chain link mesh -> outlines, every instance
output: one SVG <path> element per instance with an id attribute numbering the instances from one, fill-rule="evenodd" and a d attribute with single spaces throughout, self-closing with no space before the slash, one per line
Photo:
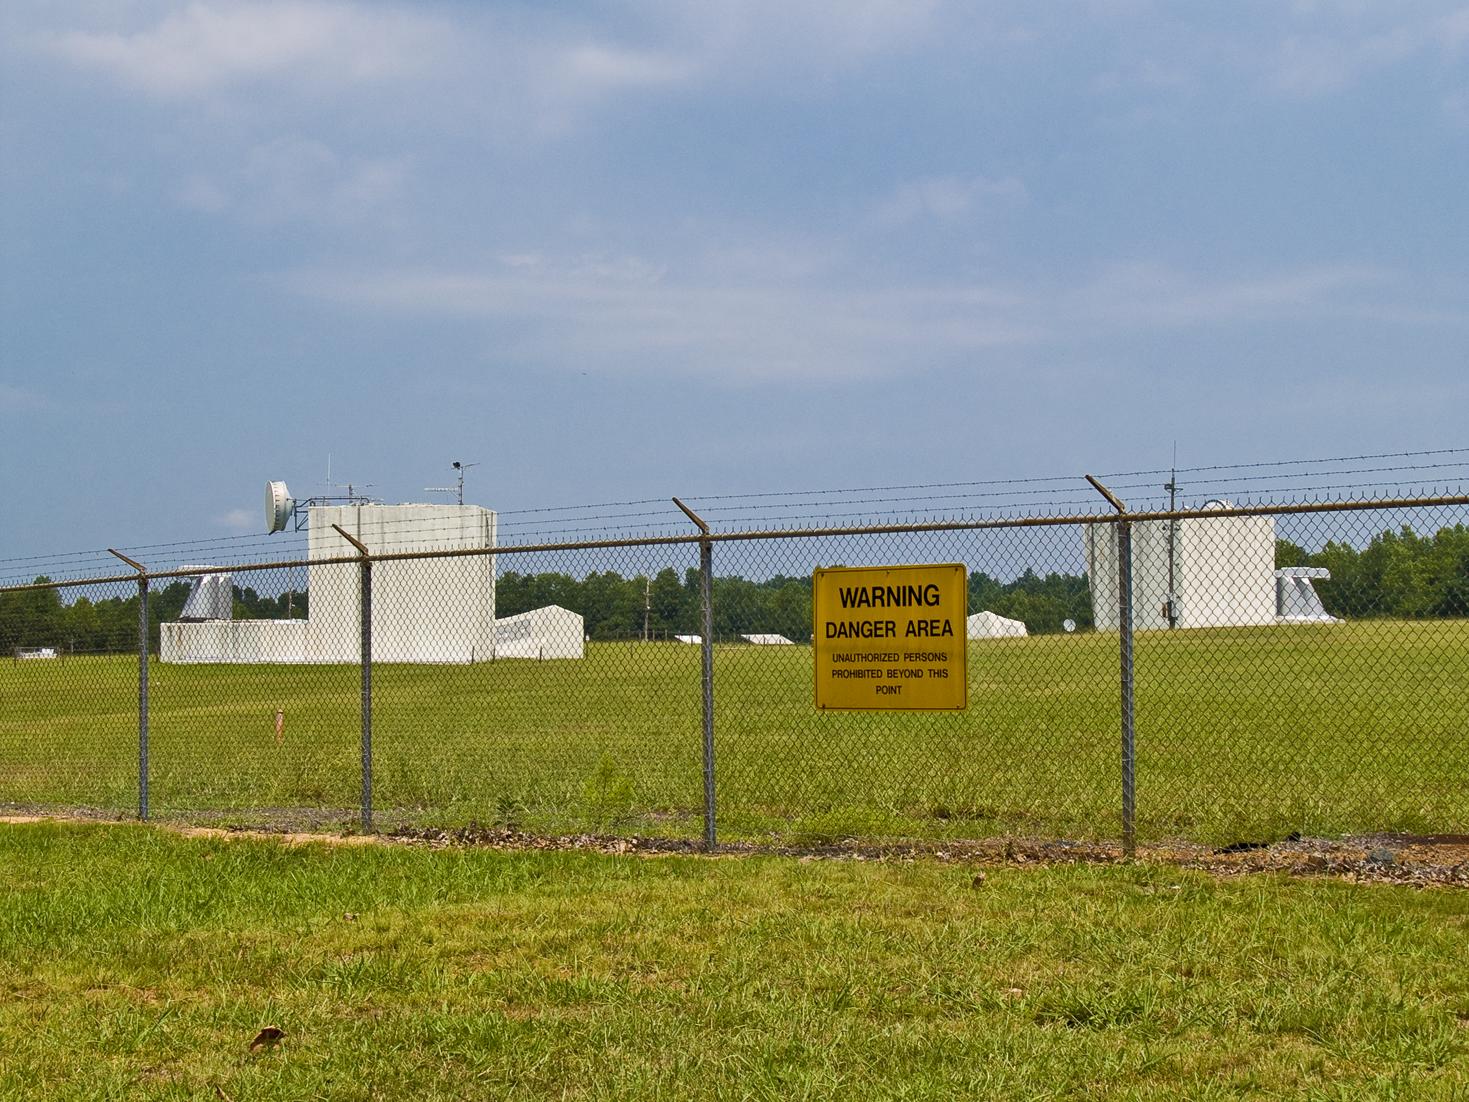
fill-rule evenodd
<path id="1" fill-rule="evenodd" d="M 1013 836 L 1112 840 L 1123 836 L 1120 524 L 1130 532 L 1137 838 L 1213 842 L 1355 832 L 1461 833 L 1469 829 L 1469 534 L 1462 498 L 1409 507 L 1245 509 L 1218 503 L 1175 516 L 1048 518 L 769 534 L 716 530 L 711 547 L 714 789 L 720 838 L 803 842 Z M 700 544 L 641 537 L 595 546 L 514 547 L 450 535 L 410 558 L 373 545 L 368 567 L 340 542 L 291 565 L 247 564 L 148 578 L 146 760 L 140 716 L 139 581 L 128 578 L 0 588 L 0 806 L 130 815 L 139 813 L 145 774 L 150 815 L 245 824 L 409 829 L 477 823 L 515 830 L 699 838 L 705 825 Z M 967 709 L 955 712 L 822 712 L 813 702 L 813 571 L 820 567 L 960 563 L 967 569 Z M 371 615 L 363 632 L 364 583 L 370 578 Z"/>
<path id="2" fill-rule="evenodd" d="M 24 813 L 59 805 L 83 813 L 116 814 L 138 810 L 138 693 L 139 593 L 136 583 L 114 582 L 63 589 L 45 587 L 0 593 L 0 804 Z"/>
<path id="3" fill-rule="evenodd" d="M 360 807 L 359 762 L 360 661 L 356 564 L 336 563 L 301 567 L 202 576 L 202 585 L 219 585 L 234 614 L 229 620 L 171 619 L 162 623 L 150 673 L 150 809 L 154 816 L 233 823 L 264 823 L 294 828 L 349 825 L 357 820 Z M 210 610 L 186 609 L 181 616 Z"/>
<path id="4" fill-rule="evenodd" d="M 1199 837 L 1207 841 L 1355 831 L 1458 832 L 1469 826 L 1469 534 L 1462 506 L 1418 509 L 1141 522 L 1134 526 L 1139 833 L 1145 837 Z"/>
<path id="5" fill-rule="evenodd" d="M 688 609 L 697 609 L 697 548 L 684 546 L 496 555 L 493 588 L 477 587 L 484 600 L 439 607 L 421 622 L 422 640 L 400 647 L 400 659 L 416 649 L 443 649 L 442 665 L 385 659 L 374 668 L 375 785 L 381 822 L 409 826 L 469 822 L 518 830 L 684 836 L 697 834 L 702 802 L 699 759 L 700 647 L 677 637 L 690 634 Z M 380 564 L 379 600 L 388 599 L 390 583 L 410 594 L 437 587 L 445 560 L 424 559 Z M 379 606 L 383 614 L 374 627 L 375 655 L 394 613 Z"/>

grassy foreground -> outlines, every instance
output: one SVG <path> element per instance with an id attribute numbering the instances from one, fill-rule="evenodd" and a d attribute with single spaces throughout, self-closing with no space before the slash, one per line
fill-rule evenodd
<path id="1" fill-rule="evenodd" d="M 1186 837 L 1204 841 L 1387 830 L 1469 832 L 1469 621 L 1388 621 L 1140 633 L 1136 643 L 1137 811 L 1141 838 Z M 1120 831 L 1118 654 L 1115 634 L 972 640 L 969 649 L 969 709 L 959 714 L 820 714 L 813 705 L 810 648 L 718 645 L 715 656 L 717 784 L 721 833 L 728 838 L 776 833 L 816 842 L 841 836 L 976 837 L 1005 834 L 1115 838 Z M 535 829 L 697 834 L 702 799 L 699 648 L 673 643 L 592 643 L 581 661 L 508 660 L 471 666 L 377 666 L 374 672 L 375 799 L 383 824 L 489 821 Z M 238 819 L 289 821 L 317 808 L 348 821 L 359 802 L 360 681 L 357 667 L 167 666 L 154 662 L 151 675 L 152 794 L 158 813 L 228 812 Z M 0 803 L 136 807 L 136 660 L 123 655 L 0 664 Z"/>
<path id="2" fill-rule="evenodd" d="M 1262 877 L 1222 880 L 1165 867 L 989 868 L 978 882 L 975 867 L 769 859 L 643 858 L 185 838 L 144 826 L 0 825 L 0 1098 L 96 1099 L 833 1098 L 1217 1098 L 1264 1097 L 1464 1099 L 1469 1084 L 1469 894 Z M 246 1051 L 259 1027 L 286 1031 L 278 1050 Z"/>

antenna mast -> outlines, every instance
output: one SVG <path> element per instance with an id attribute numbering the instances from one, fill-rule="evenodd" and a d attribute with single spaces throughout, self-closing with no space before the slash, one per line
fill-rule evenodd
<path id="1" fill-rule="evenodd" d="M 1170 518 L 1168 532 L 1168 580 L 1167 601 L 1165 609 L 1169 630 L 1175 629 L 1178 622 L 1178 607 L 1175 586 L 1177 518 Z M 1178 487 L 1176 479 L 1176 440 L 1173 446 L 1173 458 L 1169 480 L 1164 487 L 1169 493 L 1169 512 L 1176 511 L 1176 498 Z"/>
<path id="2" fill-rule="evenodd" d="M 373 504 L 375 500 L 364 493 L 358 492 L 359 488 L 351 482 L 337 483 L 331 479 L 331 454 L 328 453 L 327 462 L 326 491 L 320 498 L 310 499 L 310 503 L 344 502 L 348 504 Z M 374 488 L 374 484 L 368 483 L 360 487 L 361 491 Z M 332 490 L 346 490 L 345 498 L 341 495 L 334 495 Z"/>
<path id="3" fill-rule="evenodd" d="M 458 505 L 464 505 L 464 492 L 465 472 L 470 468 L 481 465 L 477 462 L 471 463 L 463 463 L 459 461 L 452 461 L 452 467 L 457 473 L 457 485 L 453 487 L 425 487 L 425 492 L 434 493 L 456 494 Z"/>

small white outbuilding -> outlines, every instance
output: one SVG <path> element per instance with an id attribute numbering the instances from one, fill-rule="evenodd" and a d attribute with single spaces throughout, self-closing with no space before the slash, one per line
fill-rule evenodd
<path id="1" fill-rule="evenodd" d="M 232 573 L 219 573 L 195 575 L 189 579 L 190 591 L 179 617 L 180 622 L 227 621 L 233 619 L 233 594 Z M 184 566 L 183 570 L 198 569 L 211 569 L 205 565 Z"/>
<path id="2" fill-rule="evenodd" d="M 1319 595 L 1315 590 L 1313 579 L 1330 580 L 1330 570 L 1322 567 L 1288 567 L 1275 570 L 1277 615 L 1281 622 L 1314 622 L 1333 623 L 1341 621 L 1326 611 Z"/>
<path id="3" fill-rule="evenodd" d="M 1026 625 L 1021 621 L 1004 617 L 987 609 L 968 616 L 966 620 L 966 634 L 968 639 L 975 639 L 1005 637 L 1023 637 L 1028 635 Z"/>
<path id="4" fill-rule="evenodd" d="M 495 658 L 566 659 L 581 659 L 584 653 L 584 617 L 555 604 L 499 619 L 494 622 Z"/>

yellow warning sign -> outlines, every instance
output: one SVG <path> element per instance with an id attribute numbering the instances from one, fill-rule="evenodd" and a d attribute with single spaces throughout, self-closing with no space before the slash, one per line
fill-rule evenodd
<path id="1" fill-rule="evenodd" d="M 963 710 L 967 705 L 966 634 L 967 595 L 966 572 L 963 564 L 816 569 L 813 576 L 813 650 L 815 658 L 815 697 L 817 708 L 833 710 Z"/>

